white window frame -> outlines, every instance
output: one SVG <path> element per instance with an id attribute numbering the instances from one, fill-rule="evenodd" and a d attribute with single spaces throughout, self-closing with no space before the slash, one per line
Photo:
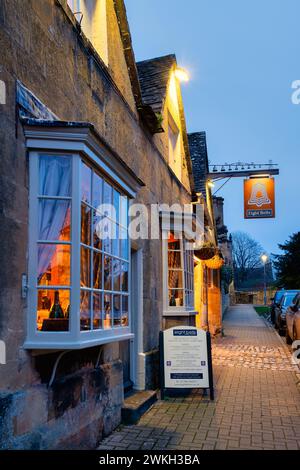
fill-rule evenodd
<path id="1" fill-rule="evenodd" d="M 186 259 L 184 245 L 186 240 L 182 231 L 182 214 L 174 214 L 174 219 L 173 226 L 170 228 L 170 214 L 161 213 L 162 227 L 162 252 L 163 274 L 163 316 L 190 316 L 195 315 L 198 313 L 195 309 L 194 304 L 194 264 L 193 267 L 192 286 L 193 306 L 187 305 L 186 302 L 186 294 L 188 290 L 186 284 L 186 266 L 185 268 Z M 168 235 L 171 230 L 180 236 L 180 241 L 181 263 L 183 276 L 182 280 L 183 284 L 184 306 L 170 306 L 169 301 L 168 270 L 169 272 L 168 261 Z"/>
<path id="2" fill-rule="evenodd" d="M 80 281 L 81 211 L 81 184 L 80 172 L 82 159 L 88 160 L 90 165 L 106 178 L 124 194 L 133 199 L 136 194 L 131 175 L 129 175 L 129 185 L 124 181 L 124 167 L 120 172 L 120 162 L 116 162 L 116 172 L 111 168 L 100 158 L 104 148 L 94 146 L 99 152 L 95 153 L 91 148 L 92 143 L 88 137 L 76 134 L 48 131 L 43 130 L 38 132 L 29 130 L 25 131 L 29 153 L 29 232 L 28 267 L 28 298 L 27 321 L 27 336 L 24 345 L 25 349 L 34 349 L 57 350 L 80 349 L 133 338 L 131 319 L 131 295 L 130 239 L 128 237 L 128 326 L 116 327 L 111 328 L 85 331 L 80 331 Z M 36 323 L 37 319 L 37 271 L 38 207 L 39 171 L 38 161 L 41 154 L 54 155 L 70 155 L 72 160 L 71 225 L 71 270 L 69 331 L 54 332 L 50 331 L 38 331 Z"/>

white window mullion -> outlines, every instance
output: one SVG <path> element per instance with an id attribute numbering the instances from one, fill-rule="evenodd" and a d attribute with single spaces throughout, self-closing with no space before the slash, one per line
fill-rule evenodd
<path id="1" fill-rule="evenodd" d="M 37 153 L 31 153 L 29 159 L 29 239 L 29 248 L 28 277 L 28 306 L 27 325 L 28 339 L 32 341 L 37 334 L 36 322 L 37 320 L 37 250 L 38 228 L 38 198 L 39 180 L 38 176 L 39 170 L 39 157 Z"/>
<path id="2" fill-rule="evenodd" d="M 80 195 L 81 181 L 80 173 L 81 165 L 81 159 L 78 155 L 74 155 L 72 165 L 72 218 L 71 222 L 72 232 L 72 236 L 71 243 L 72 241 L 71 272 L 71 283 L 72 287 L 71 292 L 71 303 L 70 328 L 71 334 L 75 341 L 79 340 L 80 330 L 80 249 L 81 227 L 81 193 Z"/>

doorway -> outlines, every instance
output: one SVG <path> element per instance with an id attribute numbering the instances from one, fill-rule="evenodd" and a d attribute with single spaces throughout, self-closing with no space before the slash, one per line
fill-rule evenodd
<path id="1" fill-rule="evenodd" d="M 124 393 L 127 394 L 134 388 L 138 388 L 139 367 L 138 356 L 143 348 L 143 324 L 142 320 L 143 302 L 143 293 L 142 288 L 143 284 L 142 265 L 142 250 L 137 250 L 131 249 L 131 267 L 130 290 L 130 320 L 131 330 L 134 335 L 134 338 L 120 342 L 120 358 L 123 364 L 123 377 Z"/>

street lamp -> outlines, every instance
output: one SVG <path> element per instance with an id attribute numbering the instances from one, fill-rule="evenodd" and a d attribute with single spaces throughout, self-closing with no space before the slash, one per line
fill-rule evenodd
<path id="1" fill-rule="evenodd" d="M 264 303 L 265 307 L 267 303 L 267 293 L 266 276 L 266 263 L 268 259 L 268 256 L 265 254 L 264 253 L 261 257 L 262 263 L 263 261 L 264 269 Z"/>

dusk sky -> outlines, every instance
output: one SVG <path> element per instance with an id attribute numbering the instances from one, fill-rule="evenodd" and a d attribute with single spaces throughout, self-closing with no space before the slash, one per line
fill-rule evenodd
<path id="1" fill-rule="evenodd" d="M 136 58 L 141 60 L 176 52 L 178 64 L 189 71 L 191 78 L 189 83 L 183 84 L 182 88 L 188 132 L 206 131 L 210 163 L 229 163 L 239 161 L 264 163 L 270 160 L 279 164 L 280 174 L 276 179 L 276 218 L 271 220 L 243 220 L 243 179 L 232 180 L 217 194 L 225 198 L 225 221 L 230 231 L 242 230 L 247 232 L 260 242 L 267 252 L 278 252 L 277 244 L 285 241 L 291 233 L 299 231 L 299 195 L 300 105 L 292 104 L 291 97 L 293 92 L 291 85 L 294 80 L 300 80 L 299 57 L 299 30 L 300 0 L 225 0 L 151 0 L 125 0 Z"/>

